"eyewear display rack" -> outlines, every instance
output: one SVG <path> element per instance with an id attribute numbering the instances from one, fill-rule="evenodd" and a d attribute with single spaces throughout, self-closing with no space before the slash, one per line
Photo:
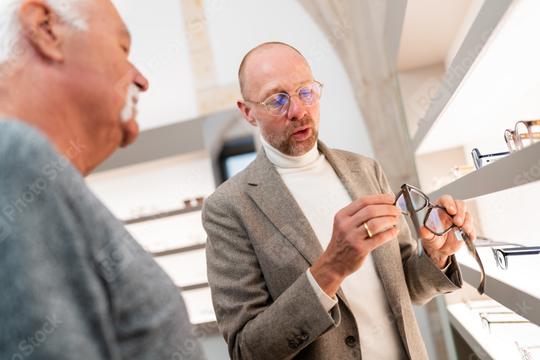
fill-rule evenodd
<path id="1" fill-rule="evenodd" d="M 177 209 L 138 217 L 124 220 L 123 222 L 128 228 L 133 225 L 143 224 L 158 220 L 171 218 L 191 214 L 198 214 L 200 216 L 202 209 L 202 205 L 196 205 Z M 188 255 L 198 251 L 204 251 L 206 246 L 206 242 L 196 243 L 180 247 L 175 247 L 157 251 L 148 251 L 169 275 L 176 281 L 177 281 L 174 271 L 170 271 L 167 265 L 161 262 L 160 259 L 165 259 L 170 256 L 179 255 Z M 184 295 L 188 295 L 192 292 L 203 291 L 209 291 L 209 285 L 205 276 L 204 278 L 194 284 L 192 280 L 188 285 L 177 285 Z M 217 324 L 215 320 L 215 316 L 212 310 L 212 321 L 207 319 L 202 322 L 197 322 L 194 324 L 196 332 L 207 334 L 217 332 Z"/>
<path id="2" fill-rule="evenodd" d="M 490 137 L 501 140 L 504 147 L 503 133 L 510 121 L 523 120 L 524 113 L 534 117 L 531 103 L 520 102 L 519 95 L 536 90 L 538 104 L 536 118 L 540 118 L 540 71 L 520 76 L 520 68 L 537 61 L 536 68 L 540 68 L 540 52 L 530 47 L 518 46 L 518 42 L 527 42 L 526 38 L 516 38 L 509 42 L 509 38 L 524 35 L 519 26 L 526 28 L 527 21 L 517 21 L 516 17 L 530 15 L 531 9 L 540 9 L 528 0 L 498 0 L 484 2 L 446 73 L 441 86 L 434 96 L 412 139 L 413 146 L 417 156 L 428 153 L 433 153 L 473 143 L 479 138 Z M 540 181 L 540 143 L 536 143 L 466 175 L 429 194 L 430 198 L 435 199 L 443 194 L 449 194 L 459 199 L 470 200 L 489 196 L 497 192 L 515 189 Z M 536 325 L 540 325 L 540 255 L 513 262 L 513 268 L 506 271 L 497 268 L 491 249 L 479 247 L 478 251 L 486 269 L 486 295 Z M 485 339 L 471 325 L 461 304 L 447 306 L 441 298 L 438 304 L 443 309 L 452 325 L 481 359 L 508 359 L 505 352 Z M 457 256 L 465 281 L 474 287 L 478 284 L 480 272 L 472 257 L 468 256 L 465 245 Z M 506 51 L 512 55 L 495 57 L 500 54 L 503 40 L 513 46 Z M 482 88 L 478 84 L 491 78 L 497 81 Z M 484 116 L 498 111 L 505 116 Z M 540 245 L 540 232 L 530 235 L 539 239 L 536 245 Z M 516 106 L 515 110 L 499 109 L 503 105 L 509 107 Z M 446 340 L 453 344 L 451 337 L 447 332 Z M 520 62 L 515 59 L 525 59 Z"/>

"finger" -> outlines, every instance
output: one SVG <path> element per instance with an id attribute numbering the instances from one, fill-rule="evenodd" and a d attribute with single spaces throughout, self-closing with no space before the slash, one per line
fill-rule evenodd
<path id="1" fill-rule="evenodd" d="M 438 251 L 442 254 L 448 256 L 450 256 L 454 254 L 460 249 L 464 242 L 459 240 L 456 236 L 456 235 L 455 231 L 451 231 L 453 232 L 449 233 L 444 244 Z"/>
<path id="2" fill-rule="evenodd" d="M 352 216 L 352 220 L 355 225 L 359 226 L 364 223 L 371 219 L 382 217 L 391 216 L 400 219 L 401 217 L 401 211 L 396 206 L 392 205 L 370 205 L 362 209 Z"/>
<path id="3" fill-rule="evenodd" d="M 467 212 L 465 216 L 465 220 L 463 224 L 462 229 L 466 234 L 472 241 L 476 240 L 476 232 L 474 228 L 473 219 L 472 215 L 468 212 Z"/>
<path id="4" fill-rule="evenodd" d="M 372 237 L 365 240 L 366 244 L 368 247 L 370 252 L 387 242 L 393 239 L 398 235 L 400 230 L 399 227 L 393 227 Z"/>
<path id="5" fill-rule="evenodd" d="M 448 195 L 444 195 L 437 199 L 436 204 L 443 206 L 451 216 L 452 216 L 456 215 L 457 211 L 457 206 L 452 196 Z"/>
<path id="6" fill-rule="evenodd" d="M 366 237 L 370 237 L 372 237 L 389 229 L 398 225 L 400 220 L 400 219 L 393 216 L 386 216 L 384 217 L 380 217 L 368 220 L 365 223 L 368 229 L 370 230 L 371 236 L 367 233 L 367 231 L 364 226 L 364 230 L 366 230 Z"/>
<path id="7" fill-rule="evenodd" d="M 455 200 L 455 202 L 457 209 L 456 213 L 453 217 L 453 223 L 459 227 L 462 227 L 464 223 L 466 215 L 466 206 L 464 201 L 459 200 Z"/>
<path id="8" fill-rule="evenodd" d="M 350 204 L 344 208 L 342 210 L 345 214 L 351 216 L 356 213 L 360 210 L 370 205 L 380 204 L 381 205 L 393 205 L 395 201 L 395 197 L 393 195 L 385 194 L 378 194 L 376 195 L 370 195 L 359 198 L 354 201 Z"/>

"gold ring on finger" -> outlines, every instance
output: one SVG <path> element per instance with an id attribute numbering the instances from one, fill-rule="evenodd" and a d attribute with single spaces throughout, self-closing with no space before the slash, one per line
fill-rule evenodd
<path id="1" fill-rule="evenodd" d="M 368 226 L 367 222 L 366 221 L 363 225 L 363 226 L 365 229 L 367 233 L 369 239 L 370 238 L 372 237 L 372 234 Z"/>

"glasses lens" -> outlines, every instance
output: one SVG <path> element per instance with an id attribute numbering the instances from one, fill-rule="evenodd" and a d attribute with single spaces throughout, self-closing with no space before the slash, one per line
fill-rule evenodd
<path id="1" fill-rule="evenodd" d="M 417 212 L 426 207 L 427 203 L 427 201 L 424 196 L 423 196 L 419 193 L 413 189 L 412 188 L 409 192 L 411 198 L 412 206 L 413 204 L 413 209 Z M 396 203 L 396 205 L 402 212 L 403 213 L 408 214 L 408 211 L 406 203 L 405 197 L 402 193 L 399 197 Z"/>
<path id="2" fill-rule="evenodd" d="M 287 108 L 287 106 L 289 102 L 289 97 L 287 94 L 283 93 L 279 93 L 271 96 L 264 102 L 266 106 L 269 111 L 270 112 L 274 114 L 282 114 Z"/>
<path id="3" fill-rule="evenodd" d="M 426 228 L 433 233 L 437 235 L 441 235 L 443 234 L 453 227 L 453 222 L 451 216 L 447 213 L 445 209 L 437 207 L 432 208 L 427 217 L 425 223 Z"/>
<path id="4" fill-rule="evenodd" d="M 504 134 L 505 140 L 507 144 L 508 148 L 510 152 L 513 152 L 517 151 L 517 146 L 515 141 L 514 132 L 511 130 L 507 129 Z"/>
<path id="5" fill-rule="evenodd" d="M 471 156 L 472 154 L 473 162 L 474 164 L 476 169 L 480 169 L 482 166 L 482 160 L 480 152 L 477 148 L 474 148 L 472 151 Z"/>
<path id="6" fill-rule="evenodd" d="M 299 89 L 298 92 L 299 97 L 304 103 L 308 105 L 312 105 L 318 101 L 320 97 L 321 92 L 321 88 L 320 84 L 319 84 L 315 82 L 312 83 Z"/>
<path id="7" fill-rule="evenodd" d="M 532 141 L 529 130 L 527 126 L 524 122 L 518 122 L 516 125 L 515 136 L 519 139 L 518 142 L 521 146 L 521 148 L 526 147 L 532 144 Z"/>

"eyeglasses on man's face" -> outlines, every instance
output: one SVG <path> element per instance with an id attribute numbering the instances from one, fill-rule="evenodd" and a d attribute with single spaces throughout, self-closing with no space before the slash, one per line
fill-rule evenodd
<path id="1" fill-rule="evenodd" d="M 245 101 L 264 106 L 269 113 L 274 116 L 281 116 L 285 114 L 289 111 L 291 101 L 291 97 L 296 96 L 301 100 L 303 104 L 309 107 L 318 103 L 322 95 L 323 84 L 315 80 L 304 84 L 297 88 L 294 94 L 283 92 L 276 93 L 271 95 L 263 101 L 259 102 L 248 100 Z"/>
<path id="2" fill-rule="evenodd" d="M 422 223 L 426 229 L 435 235 L 440 236 L 444 235 L 453 229 L 458 229 L 461 236 L 465 242 L 469 251 L 476 261 L 480 269 L 480 283 L 477 289 L 480 294 L 484 294 L 485 282 L 485 272 L 483 264 L 475 247 L 472 241 L 465 232 L 454 224 L 452 217 L 443 206 L 432 204 L 428 196 L 419 189 L 411 185 L 403 184 L 400 191 L 396 196 L 394 205 L 398 207 L 404 215 L 410 215 L 416 231 L 418 242 L 418 252 L 421 256 L 423 246 L 421 242 L 420 233 L 420 225 L 416 215 L 419 213 L 424 213 Z"/>

